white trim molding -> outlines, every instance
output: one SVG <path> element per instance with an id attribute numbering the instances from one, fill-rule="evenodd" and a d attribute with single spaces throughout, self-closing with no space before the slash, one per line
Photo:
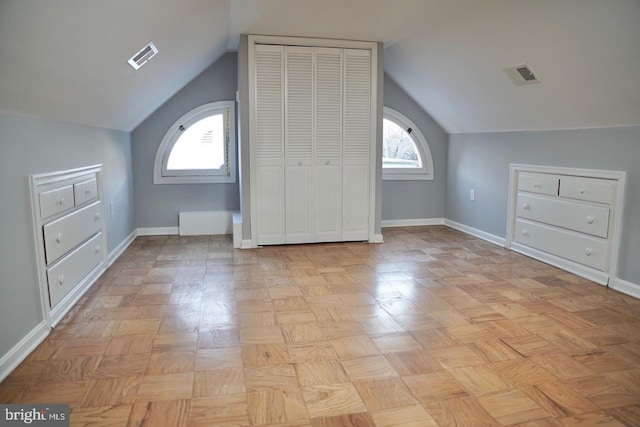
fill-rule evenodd
<path id="1" fill-rule="evenodd" d="M 5 354 L 0 359 L 0 383 L 29 356 L 30 353 L 49 335 L 50 327 L 47 321 L 45 319 L 35 327 Z"/>
<path id="2" fill-rule="evenodd" d="M 505 239 L 496 235 L 474 228 L 445 218 L 445 225 L 449 227 L 473 236 L 494 244 L 505 248 L 506 241 Z"/>
<path id="3" fill-rule="evenodd" d="M 137 236 L 137 230 L 135 229 L 129 235 L 108 254 L 108 263 L 107 267 L 110 267 L 124 252 L 133 242 Z"/>
<path id="4" fill-rule="evenodd" d="M 403 227 L 424 226 L 445 225 L 445 218 L 420 218 L 418 219 L 409 219 L 387 220 L 381 220 L 381 228 Z"/>
<path id="5" fill-rule="evenodd" d="M 640 299 L 640 284 L 637 284 L 623 280 L 619 278 L 615 278 L 610 284 L 611 288 L 617 291 L 636 298 Z"/>
<path id="6" fill-rule="evenodd" d="M 143 227 L 141 228 L 137 228 L 137 236 L 152 236 L 173 235 L 179 235 L 179 227 Z"/>

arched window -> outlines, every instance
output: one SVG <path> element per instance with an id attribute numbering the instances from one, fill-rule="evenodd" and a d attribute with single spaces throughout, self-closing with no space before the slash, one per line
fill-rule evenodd
<path id="1" fill-rule="evenodd" d="M 429 146 L 425 138 L 415 124 L 400 112 L 385 106 L 383 124 L 383 151 L 382 156 L 383 180 L 433 180 L 433 163 Z"/>
<path id="2" fill-rule="evenodd" d="M 208 183 L 236 183 L 235 126 L 235 101 L 221 101 L 203 105 L 192 110 L 185 114 L 169 128 L 157 150 L 154 167 L 154 184 Z"/>

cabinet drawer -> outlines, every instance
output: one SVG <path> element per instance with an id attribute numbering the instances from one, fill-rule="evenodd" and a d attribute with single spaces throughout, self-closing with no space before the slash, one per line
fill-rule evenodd
<path id="1" fill-rule="evenodd" d="M 44 234 L 46 261 L 48 266 L 49 265 L 73 248 L 101 230 L 102 225 L 101 214 L 101 202 L 96 202 L 63 217 L 44 226 Z"/>
<path id="2" fill-rule="evenodd" d="M 608 232 L 609 212 L 609 208 L 564 200 L 557 198 L 552 198 L 523 193 L 518 193 L 517 202 L 517 216 L 584 233 L 590 234 L 598 237 L 607 238 Z"/>
<path id="3" fill-rule="evenodd" d="M 559 195 L 563 197 L 600 203 L 611 204 L 613 197 L 613 182 L 609 180 L 603 179 L 575 177 L 561 177 Z"/>
<path id="4" fill-rule="evenodd" d="M 95 178 L 75 184 L 74 185 L 74 189 L 75 205 L 79 206 L 89 201 L 97 198 L 97 180 Z"/>
<path id="5" fill-rule="evenodd" d="M 606 258 L 606 240 L 596 238 L 575 233 L 557 228 L 535 223 L 521 219 L 517 219 L 515 229 L 515 241 L 534 248 L 599 270 L 604 271 Z"/>
<path id="6" fill-rule="evenodd" d="M 47 270 L 47 276 L 51 306 L 54 307 L 59 301 L 79 284 L 103 259 L 102 234 L 100 233 L 91 239 L 65 257 L 56 264 Z"/>
<path id="7" fill-rule="evenodd" d="M 549 195 L 557 195 L 558 191 L 559 177 L 555 175 L 531 173 L 520 173 L 518 179 L 518 190 L 523 191 Z"/>
<path id="8" fill-rule="evenodd" d="M 40 213 L 42 219 L 44 219 L 67 210 L 74 206 L 74 195 L 73 186 L 69 185 L 61 188 L 43 192 L 39 194 Z"/>

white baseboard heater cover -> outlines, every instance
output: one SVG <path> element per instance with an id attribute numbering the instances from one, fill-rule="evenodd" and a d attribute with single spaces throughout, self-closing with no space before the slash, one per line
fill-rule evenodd
<path id="1" fill-rule="evenodd" d="M 232 216 L 233 212 L 229 211 L 196 211 L 192 212 L 179 212 L 179 233 L 181 236 L 202 235 L 219 235 L 232 234 Z"/>

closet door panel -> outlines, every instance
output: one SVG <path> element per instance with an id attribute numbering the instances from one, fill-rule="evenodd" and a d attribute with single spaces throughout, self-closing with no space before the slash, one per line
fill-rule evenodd
<path id="1" fill-rule="evenodd" d="M 280 244 L 285 242 L 284 217 L 284 106 L 284 50 L 283 46 L 261 45 L 255 45 L 255 66 L 256 70 L 255 85 L 255 124 L 256 128 L 255 137 L 255 182 L 257 193 L 257 221 L 256 240 L 257 244 Z"/>
<path id="2" fill-rule="evenodd" d="M 344 49 L 344 105 L 343 158 L 343 215 L 342 232 L 344 240 L 364 240 L 368 239 L 369 215 L 369 173 L 371 137 L 371 56 L 369 50 Z"/>
<path id="3" fill-rule="evenodd" d="M 353 165 L 344 168 L 343 177 L 343 200 L 342 223 L 342 236 L 343 240 L 365 240 L 368 238 L 369 214 L 368 216 L 369 186 L 368 165 Z"/>
<path id="4" fill-rule="evenodd" d="M 313 187 L 315 220 L 314 225 L 314 241 L 319 242 L 338 241 L 342 240 L 342 153 L 343 111 L 342 105 L 343 83 L 343 50 L 332 48 L 315 48 L 315 132 L 314 155 L 314 174 Z"/>
<path id="5" fill-rule="evenodd" d="M 303 243 L 312 241 L 312 204 L 311 200 L 312 188 L 313 123 L 313 49 L 309 47 L 287 46 L 285 50 L 285 200 L 286 209 L 285 218 L 285 243 Z"/>

